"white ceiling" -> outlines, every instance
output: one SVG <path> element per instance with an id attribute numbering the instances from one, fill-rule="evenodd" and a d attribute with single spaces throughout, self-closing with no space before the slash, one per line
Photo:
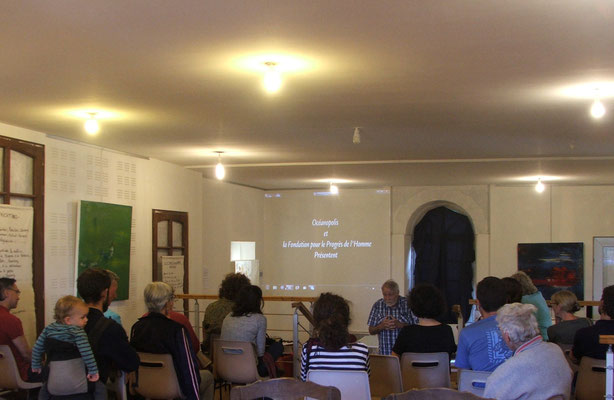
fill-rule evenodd
<path id="1" fill-rule="evenodd" d="M 556 183 L 593 184 L 614 183 L 614 62 L 614 2 L 610 0 L 506 0 L 350 1 L 226 0 L 222 1 L 112 0 L 0 1 L 0 122 L 195 168 L 211 178 L 216 158 L 214 151 L 223 151 L 228 181 L 265 189 L 325 187 L 327 178 L 345 179 L 351 187 L 400 185 L 521 184 L 524 177 L 543 175 L 557 177 Z M 279 94 L 269 96 L 261 89 L 261 72 L 249 67 L 248 60 L 273 54 L 291 57 L 303 63 L 303 68 L 284 73 L 284 86 Z M 601 99 L 610 112 L 598 122 L 587 115 L 592 95 L 570 94 L 569 87 L 592 88 L 596 82 L 609 83 L 611 92 Z M 93 138 L 83 131 L 83 114 L 88 111 L 101 112 L 101 132 Z M 362 144 L 353 145 L 352 136 L 355 126 L 362 127 Z"/>

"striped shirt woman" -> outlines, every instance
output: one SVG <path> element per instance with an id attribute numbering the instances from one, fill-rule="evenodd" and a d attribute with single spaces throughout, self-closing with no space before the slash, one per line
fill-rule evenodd
<path id="1" fill-rule="evenodd" d="M 327 350 L 318 343 L 318 339 L 308 341 L 303 348 L 301 359 L 301 380 L 306 381 L 308 371 L 323 370 L 367 371 L 365 372 L 370 373 L 367 345 L 360 343 L 354 343 L 344 346 L 337 350 Z"/>

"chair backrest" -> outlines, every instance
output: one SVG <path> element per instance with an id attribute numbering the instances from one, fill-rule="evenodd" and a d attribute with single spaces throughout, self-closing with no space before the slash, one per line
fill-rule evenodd
<path id="1" fill-rule="evenodd" d="M 340 371 L 318 370 L 309 370 L 307 376 L 307 380 L 325 386 L 333 386 L 339 389 L 343 400 L 371 400 L 369 384 L 369 378 L 367 372 L 363 371 Z"/>
<path id="2" fill-rule="evenodd" d="M 156 354 L 139 352 L 140 363 L 138 371 L 138 384 L 135 388 L 136 392 L 145 398 L 154 399 L 174 399 L 183 397 L 179 384 L 173 362 L 171 354 Z"/>
<path id="3" fill-rule="evenodd" d="M 23 381 L 20 376 L 16 361 L 12 352 L 8 345 L 0 345 L 0 372 L 0 388 L 7 389 L 22 389 L 27 390 L 39 387 L 43 384 L 40 383 L 31 383 Z"/>
<path id="4" fill-rule="evenodd" d="M 257 371 L 256 356 L 252 343 L 244 341 L 232 341 L 217 339 L 214 340 L 214 375 L 230 383 L 243 384 L 252 383 L 260 379 Z"/>
<path id="5" fill-rule="evenodd" d="M 126 372 L 119 370 L 114 370 L 107 381 L 106 385 L 107 389 L 115 393 L 116 400 L 127 400 L 126 379 Z"/>
<path id="6" fill-rule="evenodd" d="M 401 362 L 401 368 L 404 390 L 441 387 L 450 388 L 450 376 L 449 357 L 448 353 L 443 352 L 439 353 L 408 353 L 402 353 Z"/>
<path id="7" fill-rule="evenodd" d="M 489 376 L 492 372 L 484 371 L 476 371 L 465 369 L 460 369 L 458 373 L 458 390 L 461 391 L 470 392 L 479 396 L 483 396 L 485 388 L 486 381 Z"/>
<path id="8" fill-rule="evenodd" d="M 469 392 L 461 392 L 448 388 L 430 388 L 426 389 L 416 389 L 400 393 L 389 395 L 381 400 L 461 400 L 484 400 L 484 398 Z"/>
<path id="9" fill-rule="evenodd" d="M 314 399 L 321 400 L 341 400 L 341 393 L 338 388 L 331 386 L 324 386 L 311 382 L 305 382 L 292 378 L 277 378 L 264 381 L 260 381 L 244 386 L 236 386 L 231 389 L 230 400 L 249 400 L 266 396 L 274 399 L 285 400 L 300 398 L 307 396 Z"/>
<path id="10" fill-rule="evenodd" d="M 369 383 L 371 396 L 376 397 L 383 397 L 389 394 L 403 392 L 403 386 L 400 365 L 398 357 L 386 355 L 370 355 L 369 358 L 370 368 Z"/>
<path id="11" fill-rule="evenodd" d="M 575 393 L 575 398 L 579 400 L 600 399 L 604 397 L 605 393 L 605 360 L 600 360 L 585 356 L 582 357 L 578 371 Z"/>

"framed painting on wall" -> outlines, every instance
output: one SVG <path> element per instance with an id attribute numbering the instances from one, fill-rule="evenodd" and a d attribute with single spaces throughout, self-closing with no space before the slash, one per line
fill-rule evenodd
<path id="1" fill-rule="evenodd" d="M 550 299 L 551 295 L 560 290 L 568 290 L 574 293 L 580 301 L 584 299 L 584 282 L 583 268 L 584 264 L 583 253 L 583 243 L 520 243 L 518 247 L 518 270 L 523 271 L 529 275 L 546 300 Z"/>
<path id="2" fill-rule="evenodd" d="M 80 201 L 78 209 L 76 276 L 89 267 L 93 267 L 111 270 L 120 277 L 117 293 L 117 300 L 127 300 L 129 295 L 130 258 L 132 207 L 128 206 L 88 201 Z"/>

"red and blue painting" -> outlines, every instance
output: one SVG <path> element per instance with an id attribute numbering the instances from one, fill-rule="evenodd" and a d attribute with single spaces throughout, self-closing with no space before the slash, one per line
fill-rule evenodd
<path id="1" fill-rule="evenodd" d="M 549 300 L 552 294 L 561 290 L 568 290 L 573 292 L 579 300 L 584 300 L 583 269 L 584 264 L 583 249 L 583 243 L 520 243 L 518 247 L 518 269 L 528 274 L 531 278 L 536 287 L 540 290 L 545 299 Z"/>

